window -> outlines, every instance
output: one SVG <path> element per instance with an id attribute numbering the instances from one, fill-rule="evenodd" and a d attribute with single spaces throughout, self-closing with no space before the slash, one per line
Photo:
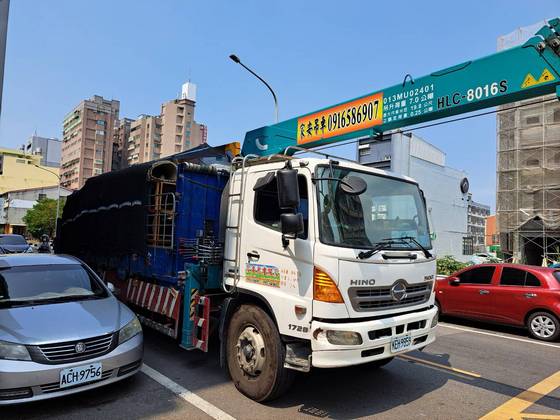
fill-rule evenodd
<path id="1" fill-rule="evenodd" d="M 67 301 L 72 299 L 76 301 L 103 298 L 109 295 L 94 276 L 80 265 L 75 265 L 25 266 L 8 268 L 0 273 L 0 307 L 10 307 L 12 301 L 18 301 L 18 305 L 29 300 L 28 306 L 35 304 L 40 304 L 42 300 L 49 303 Z"/>
<path id="2" fill-rule="evenodd" d="M 47 195 L 44 193 L 39 193 L 38 196 L 38 200 L 43 200 L 47 198 Z"/>
<path id="3" fill-rule="evenodd" d="M 460 282 L 463 284 L 491 284 L 493 274 L 494 274 L 495 267 L 489 266 L 485 266 L 472 269 L 465 271 L 459 275 Z"/>
<path id="4" fill-rule="evenodd" d="M 474 252 L 474 238 L 472 237 L 463 237 L 463 255 L 472 255 Z"/>
<path id="5" fill-rule="evenodd" d="M 365 149 L 360 149 L 359 152 L 359 156 L 365 156 L 370 154 L 371 153 L 371 149 L 369 148 Z"/>
<path id="6" fill-rule="evenodd" d="M 526 271 L 516 268 L 504 267 L 501 274 L 500 285 L 508 286 L 529 287 L 540 287 L 540 282 L 536 276 Z"/>
<path id="7" fill-rule="evenodd" d="M 280 215 L 286 211 L 279 208 L 278 202 L 277 177 L 273 177 L 269 182 L 257 189 L 255 193 L 254 218 L 256 222 L 275 230 L 280 231 Z M 308 230 L 308 197 L 306 179 L 304 175 L 299 175 L 298 178 L 300 197 L 300 207 L 295 211 L 303 214 L 304 222 L 304 233 L 297 236 L 302 239 L 306 239 Z"/>

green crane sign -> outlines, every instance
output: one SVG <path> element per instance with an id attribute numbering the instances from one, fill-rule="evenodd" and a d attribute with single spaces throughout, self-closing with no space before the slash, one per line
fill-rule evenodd
<path id="1" fill-rule="evenodd" d="M 386 131 L 468 112 L 556 92 L 560 95 L 560 18 L 552 19 L 530 39 L 522 45 L 475 60 L 465 62 L 430 74 L 415 80 L 407 76 L 403 83 L 323 109 L 246 133 L 242 154 L 270 155 L 283 152 L 290 146 L 310 148 L 365 136 L 377 135 Z"/>

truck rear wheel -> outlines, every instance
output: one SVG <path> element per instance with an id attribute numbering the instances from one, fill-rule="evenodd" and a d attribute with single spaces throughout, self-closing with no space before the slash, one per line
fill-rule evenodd
<path id="1" fill-rule="evenodd" d="M 260 402 L 268 401 L 278 397 L 287 390 L 293 380 L 294 372 L 283 367 L 285 356 L 285 349 L 276 326 L 268 314 L 259 307 L 251 305 L 241 305 L 234 314 L 230 321 L 227 336 L 227 359 L 229 373 L 237 389 L 245 395 L 254 400 Z"/>

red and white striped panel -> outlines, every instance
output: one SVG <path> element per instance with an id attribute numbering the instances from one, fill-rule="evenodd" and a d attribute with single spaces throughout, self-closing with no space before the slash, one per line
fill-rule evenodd
<path id="1" fill-rule="evenodd" d="M 210 297 L 196 296 L 195 299 L 195 303 L 197 307 L 195 311 L 193 335 L 193 343 L 194 347 L 206 352 L 208 351 L 209 325 L 210 303 Z M 200 317 L 200 312 L 199 307 L 202 306 L 202 316 Z"/>
<path id="2" fill-rule="evenodd" d="M 175 320 L 179 320 L 180 304 L 180 292 L 170 287 L 165 287 L 138 280 L 131 280 L 128 283 L 126 295 L 126 299 L 128 302 L 146 309 L 166 316 Z"/>

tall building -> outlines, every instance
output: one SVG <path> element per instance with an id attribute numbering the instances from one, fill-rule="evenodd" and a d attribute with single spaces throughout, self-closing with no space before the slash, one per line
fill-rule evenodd
<path id="1" fill-rule="evenodd" d="M 127 161 L 128 156 L 126 147 L 130 134 L 131 124 L 134 120 L 127 118 L 123 118 L 115 122 L 115 125 L 113 133 L 113 149 L 111 170 L 117 170 L 122 169 L 128 166 Z"/>
<path id="2" fill-rule="evenodd" d="M 467 198 L 468 206 L 468 215 L 467 228 L 468 236 L 472 239 L 473 253 L 481 253 L 486 251 L 485 237 L 486 223 L 487 217 L 490 217 L 490 206 L 476 202 L 472 198 L 472 194 L 469 193 Z"/>
<path id="3" fill-rule="evenodd" d="M 193 127 L 195 102 L 187 98 L 171 100 L 161 105 L 162 140 L 161 155 L 166 156 L 174 154 L 191 148 L 197 146 L 192 144 L 192 135 L 191 131 Z"/>
<path id="4" fill-rule="evenodd" d="M 208 129 L 206 125 L 193 122 L 193 128 L 191 132 L 191 140 L 192 146 L 191 148 L 199 146 L 199 145 L 207 143 L 208 133 Z"/>
<path id="5" fill-rule="evenodd" d="M 516 261 L 531 264 L 542 265 L 543 259 L 560 261 L 560 104 L 554 94 L 534 99 L 518 102 L 499 108 L 497 120 L 497 229 L 500 236 L 500 245 L 506 256 L 511 256 Z M 533 28 L 541 23 L 525 28 L 521 28 L 498 39 L 498 50 L 505 49 L 524 43 L 534 32 Z"/>
<path id="6" fill-rule="evenodd" d="M 47 138 L 38 136 L 35 134 L 29 138 L 25 146 L 26 154 L 41 155 L 40 165 L 58 168 L 60 166 L 61 154 L 61 141 L 56 138 Z"/>
<path id="7" fill-rule="evenodd" d="M 129 136 L 126 147 L 127 162 L 128 166 L 135 164 L 146 162 L 162 157 L 162 127 L 161 118 L 157 116 L 142 115 L 135 121 L 131 123 Z"/>
<path id="8" fill-rule="evenodd" d="M 63 139 L 61 159 L 61 185 L 67 188 L 74 189 L 80 188 L 88 178 L 111 170 L 111 166 L 113 150 L 113 134 L 115 123 L 119 117 L 120 102 L 116 100 L 108 100 L 95 94 L 90 100 L 84 100 L 65 117 L 63 123 Z"/>
<path id="9" fill-rule="evenodd" d="M 473 252 L 471 239 L 467 228 L 468 214 L 468 188 L 465 188 L 466 172 L 449 167 L 445 164 L 446 157 L 445 153 L 421 138 L 413 134 L 394 133 L 385 135 L 381 140 L 372 138 L 360 140 L 358 147 L 358 156 L 360 164 L 391 171 L 414 178 L 419 184 L 425 195 L 432 238 L 435 253 L 440 256 L 450 255 L 459 260 L 466 261 Z"/>

